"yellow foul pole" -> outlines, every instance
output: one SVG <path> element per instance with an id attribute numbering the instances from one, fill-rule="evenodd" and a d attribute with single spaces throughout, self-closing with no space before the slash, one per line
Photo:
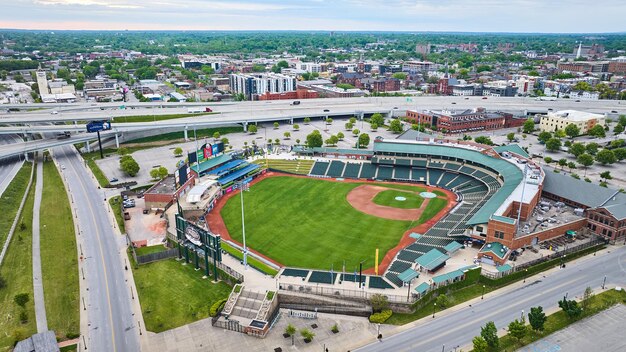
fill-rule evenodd
<path id="1" fill-rule="evenodd" d="M 375 274 L 378 275 L 378 265 L 379 259 L 378 261 L 379 255 L 379 250 L 380 249 L 376 248 L 375 257 Z"/>

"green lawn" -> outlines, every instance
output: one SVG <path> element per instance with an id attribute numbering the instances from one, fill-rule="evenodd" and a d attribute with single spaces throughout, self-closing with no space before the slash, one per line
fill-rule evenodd
<path id="1" fill-rule="evenodd" d="M 29 181 L 32 167 L 30 163 L 26 163 L 25 162 L 0 198 L 0 249 L 3 246 L 16 215 L 20 204 Z"/>
<path id="2" fill-rule="evenodd" d="M 379 193 L 374 197 L 373 202 L 378 205 L 387 206 L 404 209 L 415 209 L 420 208 L 424 200 L 419 194 L 399 191 L 393 190 L 386 190 Z M 407 198 L 402 201 L 394 198 L 401 197 Z"/>
<path id="3" fill-rule="evenodd" d="M 6 287 L 0 290 L 0 352 L 9 351 L 13 346 L 15 342 L 36 333 L 36 328 L 33 298 L 32 263 L 32 234 L 31 230 L 34 198 L 35 178 L 32 185 L 19 222 L 24 223 L 24 227 L 18 226 L 13 236 L 0 270 L 0 275 L 6 282 Z M 26 323 L 22 324 L 19 318 L 22 308 L 14 303 L 14 296 L 21 293 L 27 293 L 30 299 L 24 308 L 28 319 Z"/>
<path id="4" fill-rule="evenodd" d="M 204 270 L 195 271 L 192 264 L 184 265 L 174 259 L 168 259 L 139 266 L 133 266 L 133 273 L 147 330 L 154 332 L 160 332 L 187 324 L 208 317 L 209 308 L 215 302 L 228 296 L 232 288 L 223 282 L 215 284 L 209 279 L 202 279 Z"/>
<path id="5" fill-rule="evenodd" d="M 300 159 L 294 160 L 268 159 L 267 163 L 270 168 L 291 173 L 307 175 L 311 169 L 315 161 L 311 160 Z M 266 165 L 266 159 L 259 159 L 254 161 L 254 163 L 264 166 Z"/>
<path id="6" fill-rule="evenodd" d="M 626 292 L 612 289 L 595 295 L 590 299 L 588 307 L 578 319 L 573 320 L 569 319 L 565 313 L 561 310 L 548 316 L 544 326 L 544 330 L 542 333 L 536 332 L 528 326 L 528 333 L 524 338 L 518 341 L 508 334 L 500 338 L 500 351 L 515 351 L 522 347 L 532 343 L 553 333 L 563 329 L 572 324 L 583 319 L 594 315 L 618 303 L 626 303 Z"/>
<path id="7" fill-rule="evenodd" d="M 264 273 L 269 275 L 274 276 L 278 273 L 278 271 L 249 255 L 247 258 L 248 265 Z M 233 256 L 237 258 L 241 261 L 243 260 L 243 253 L 239 250 L 231 246 L 225 242 L 221 242 L 221 248 Z"/>
<path id="8" fill-rule="evenodd" d="M 184 133 L 181 129 L 181 131 L 168 133 L 152 136 L 135 139 L 127 142 L 128 143 L 145 143 L 159 141 L 165 141 L 184 140 Z M 218 132 L 222 135 L 230 133 L 243 132 L 243 126 L 230 126 L 228 127 L 222 127 L 202 129 L 196 129 L 195 134 L 196 138 L 213 137 L 214 132 Z M 194 137 L 194 132 L 192 128 L 188 132 L 188 138 L 192 141 Z"/>
<path id="9" fill-rule="evenodd" d="M 341 267 L 344 259 L 349 268 L 364 260 L 364 267 L 373 267 L 376 247 L 384 254 L 395 246 L 405 231 L 419 224 L 419 222 L 388 220 L 368 215 L 354 209 L 346 199 L 346 195 L 353 189 L 364 183 L 352 183 L 332 182 L 316 179 L 285 177 L 274 177 L 266 179 L 251 187 L 251 191 L 245 194 L 247 245 L 252 248 L 287 266 L 326 269 Z M 226 204 L 221 213 L 230 234 L 235 240 L 242 242 L 240 201 L 238 195 Z"/>
<path id="10" fill-rule="evenodd" d="M 205 113 L 196 113 L 178 114 L 156 115 L 147 115 L 129 116 L 125 116 L 117 117 L 112 121 L 115 123 L 143 122 L 159 121 L 199 116 L 217 114 L 213 112 L 207 112 Z"/>
<path id="11" fill-rule="evenodd" d="M 98 182 L 101 187 L 105 187 L 109 186 L 110 182 L 106 176 L 95 162 L 94 158 L 84 155 L 83 157 L 87 162 L 87 164 L 90 169 L 96 178 Z"/>
<path id="12" fill-rule="evenodd" d="M 77 250 L 73 218 L 67 194 L 58 171 L 52 162 L 44 162 L 44 184 L 42 196 L 40 219 L 40 241 L 42 270 L 46 312 L 49 329 L 55 331 L 58 340 L 65 340 L 69 336 L 78 336 L 80 332 L 79 319 L 79 279 Z"/>
<path id="13" fill-rule="evenodd" d="M 153 253 L 159 253 L 157 252 L 167 251 L 165 250 L 169 249 L 162 245 L 156 245 L 152 246 L 146 246 L 138 248 L 135 248 L 135 252 L 137 256 L 145 255 Z"/>
<path id="14" fill-rule="evenodd" d="M 122 203 L 121 196 L 116 196 L 109 198 L 109 200 L 108 201 L 110 205 L 121 233 L 125 233 L 125 225 L 124 220 L 121 213 L 122 207 Z"/>

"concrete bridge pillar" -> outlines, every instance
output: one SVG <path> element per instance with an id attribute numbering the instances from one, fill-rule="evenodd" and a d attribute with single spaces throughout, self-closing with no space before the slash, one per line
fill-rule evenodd
<path id="1" fill-rule="evenodd" d="M 185 126 L 184 131 L 184 137 L 185 141 L 186 141 L 190 140 L 188 138 L 188 126 Z"/>
<path id="2" fill-rule="evenodd" d="M 117 133 L 115 134 L 115 138 L 116 148 L 118 149 L 120 148 L 119 141 L 119 134 Z"/>
<path id="3" fill-rule="evenodd" d="M 294 119 L 292 118 L 290 118 L 290 124 L 293 125 L 294 121 Z"/>
<path id="4" fill-rule="evenodd" d="M 86 149 L 88 153 L 91 151 L 90 148 L 90 142 L 88 140 L 84 143 L 86 143 Z"/>
<path id="5" fill-rule="evenodd" d="M 248 123 L 249 122 L 245 121 L 243 123 L 243 131 L 246 132 L 248 131 Z"/>

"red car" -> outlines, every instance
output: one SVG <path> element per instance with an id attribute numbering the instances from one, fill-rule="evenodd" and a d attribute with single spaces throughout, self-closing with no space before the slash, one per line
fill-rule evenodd
<path id="1" fill-rule="evenodd" d="M 488 98 L 485 96 L 481 98 L 483 99 L 483 100 Z"/>

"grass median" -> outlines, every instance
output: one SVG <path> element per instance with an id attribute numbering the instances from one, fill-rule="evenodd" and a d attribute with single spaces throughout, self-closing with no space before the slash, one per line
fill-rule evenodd
<path id="1" fill-rule="evenodd" d="M 26 163 L 25 162 L 0 198 L 0 248 L 2 247 L 7 237 L 14 220 L 28 184 L 32 167 L 30 163 Z"/>
<path id="2" fill-rule="evenodd" d="M 36 175 L 32 185 L 17 227 L 10 243 L 0 270 L 0 276 L 4 279 L 6 286 L 0 289 L 0 351 L 4 352 L 10 350 L 16 342 L 36 333 L 36 324 L 34 306 L 32 270 L 32 223 L 35 182 Z M 14 302 L 15 296 L 23 293 L 27 294 L 29 299 L 23 309 Z M 28 169 L 30 173 L 30 163 Z M 23 323 L 21 318 L 25 318 Z"/>
<path id="3" fill-rule="evenodd" d="M 227 298 L 231 290 L 230 286 L 223 282 L 214 283 L 209 279 L 202 279 L 204 270 L 195 271 L 192 265 L 185 265 L 174 259 L 167 259 L 139 266 L 133 265 L 133 272 L 143 315 L 147 330 L 154 332 L 160 332 L 188 324 L 208 317 L 209 309 L 212 304 L 221 299 Z"/>
<path id="4" fill-rule="evenodd" d="M 59 341 L 78 337 L 80 333 L 79 318 L 79 280 L 77 250 L 74 223 L 69 201 L 62 179 L 53 163 L 49 161 L 44 163 L 43 177 L 44 175 L 40 220 L 41 237 L 40 241 L 42 270 L 46 312 L 49 330 L 54 330 Z"/>
<path id="5" fill-rule="evenodd" d="M 121 233 L 123 234 L 126 233 L 125 228 L 125 224 L 124 220 L 122 216 L 122 203 L 121 196 L 116 196 L 109 198 L 109 200 L 108 201 L 113 213 Z"/>

